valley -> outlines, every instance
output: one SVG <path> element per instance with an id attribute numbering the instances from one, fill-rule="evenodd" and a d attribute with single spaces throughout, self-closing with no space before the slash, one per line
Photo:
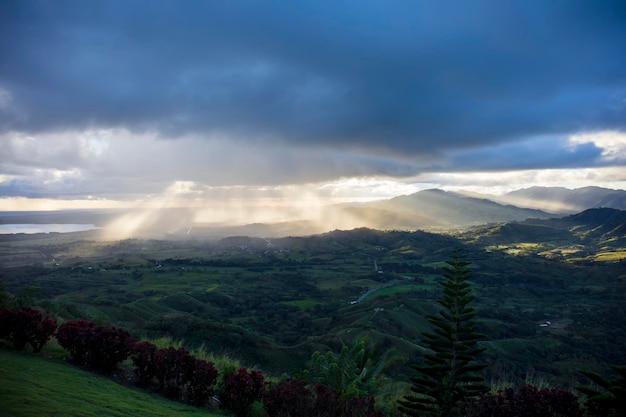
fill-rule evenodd
<path id="1" fill-rule="evenodd" d="M 418 231 L 382 231 L 364 228 L 300 237 L 266 238 L 236 236 L 215 240 L 193 239 L 131 239 L 107 242 L 95 239 L 95 232 L 0 236 L 0 281 L 6 291 L 63 319 L 82 318 L 126 328 L 139 338 L 169 336 L 186 344 L 239 358 L 247 365 L 277 375 L 302 371 L 315 351 L 337 350 L 364 335 L 375 341 L 388 360 L 385 372 L 389 381 L 407 381 L 411 373 L 409 365 L 421 360 L 421 333 L 429 329 L 425 316 L 437 311 L 439 269 L 455 247 L 461 247 L 471 262 L 479 331 L 485 334 L 487 374 L 491 383 L 520 383 L 532 377 L 564 388 L 577 384 L 582 369 L 605 371 L 609 364 L 626 363 L 622 347 L 626 342 L 626 237 L 624 230 L 626 212 L 610 209 L 595 209 L 557 219 L 534 220 L 479 227 L 447 234 Z"/>

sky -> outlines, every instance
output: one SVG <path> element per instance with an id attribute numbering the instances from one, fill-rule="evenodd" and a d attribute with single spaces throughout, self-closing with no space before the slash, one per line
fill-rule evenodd
<path id="1" fill-rule="evenodd" d="M 499 194 L 535 185 L 577 187 L 594 185 L 626 190 L 626 4 L 623 0 L 511 1 L 270 1 L 6 0 L 0 3 L 0 210 L 35 210 L 69 208 L 195 206 L 220 208 L 293 206 L 310 209 L 322 204 L 379 199 L 434 188 Z"/>

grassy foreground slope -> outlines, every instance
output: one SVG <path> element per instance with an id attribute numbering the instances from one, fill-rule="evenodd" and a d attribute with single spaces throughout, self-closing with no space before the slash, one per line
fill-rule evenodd
<path id="1" fill-rule="evenodd" d="M 27 353 L 0 350 L 0 417 L 79 416 L 83 417 L 100 416 L 130 417 L 143 416 L 154 416 L 217 417 L 221 415 L 164 399 L 137 389 L 125 387 L 107 379 L 75 368 L 68 364 Z"/>

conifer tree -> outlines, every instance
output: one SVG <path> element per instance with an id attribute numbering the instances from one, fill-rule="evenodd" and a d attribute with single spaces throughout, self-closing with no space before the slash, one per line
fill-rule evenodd
<path id="1" fill-rule="evenodd" d="M 459 249 L 455 249 L 443 270 L 443 279 L 439 284 L 442 289 L 442 297 L 437 301 L 442 308 L 438 313 L 427 317 L 432 326 L 432 332 L 422 334 L 429 350 L 423 357 L 425 363 L 411 367 L 420 374 L 411 378 L 411 393 L 398 402 L 400 411 L 410 416 L 425 416 L 448 417 L 457 415 L 460 404 L 477 396 L 488 388 L 479 372 L 487 366 L 477 361 L 477 356 L 486 349 L 476 344 L 484 336 L 477 333 L 475 321 L 476 311 L 470 304 L 473 300 L 470 281 L 471 273 L 467 266 L 472 263 L 467 261 Z"/>

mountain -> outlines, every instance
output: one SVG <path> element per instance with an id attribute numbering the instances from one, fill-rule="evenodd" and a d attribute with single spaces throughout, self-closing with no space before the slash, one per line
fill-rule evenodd
<path id="1" fill-rule="evenodd" d="M 498 203 L 485 198 L 470 197 L 462 194 L 434 189 L 419 192 L 409 195 L 400 196 L 387 200 L 379 201 L 357 206 L 353 206 L 343 209 L 356 218 L 369 223 L 369 227 L 387 229 L 419 228 L 437 230 L 524 220 L 530 218 L 546 219 L 553 216 L 540 210 L 522 208 Z"/>
<path id="2" fill-rule="evenodd" d="M 610 189 L 599 187 L 591 186 L 574 189 L 569 189 L 562 187 L 533 187 L 514 191 L 501 196 L 491 196 L 488 198 L 501 203 L 514 205 L 520 207 L 533 208 L 555 213 L 577 213 L 592 208 L 604 207 L 622 210 L 626 210 L 626 191 Z"/>

